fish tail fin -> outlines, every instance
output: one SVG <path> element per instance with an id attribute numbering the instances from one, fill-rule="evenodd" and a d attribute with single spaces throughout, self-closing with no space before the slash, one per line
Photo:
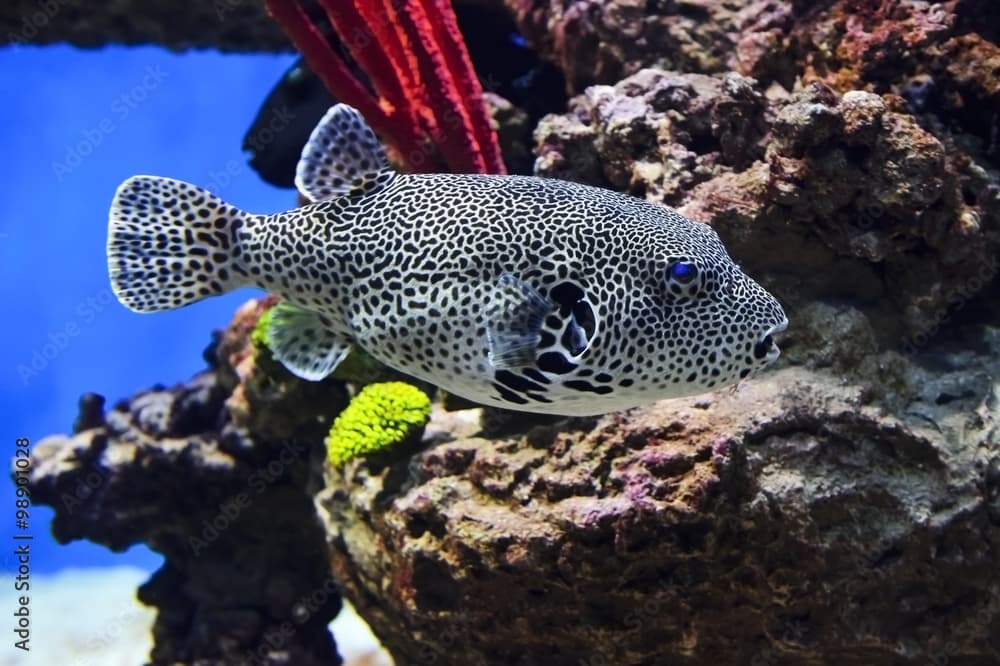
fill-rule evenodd
<path id="1" fill-rule="evenodd" d="M 230 205 L 206 190 L 184 182 L 162 177 L 140 175 L 127 179 L 117 189 L 110 208 L 107 248 L 108 269 L 112 288 L 119 301 L 131 310 L 147 313 L 175 309 L 210 296 L 222 294 L 249 283 L 246 272 L 241 263 L 240 230 L 251 216 Z"/>

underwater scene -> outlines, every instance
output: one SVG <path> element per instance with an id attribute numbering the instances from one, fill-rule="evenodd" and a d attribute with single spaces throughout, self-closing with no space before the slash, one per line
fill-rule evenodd
<path id="1" fill-rule="evenodd" d="M 992 0 L 715 0 L 273 0 L 86 4 L 78 0 L 15 0 L 0 7 L 0 117 L 11 155 L 1 165 L 0 242 L 10 317 L 5 329 L 3 530 L 0 551 L 0 666 L 357 666 L 1000 665 L 1000 4 Z"/>

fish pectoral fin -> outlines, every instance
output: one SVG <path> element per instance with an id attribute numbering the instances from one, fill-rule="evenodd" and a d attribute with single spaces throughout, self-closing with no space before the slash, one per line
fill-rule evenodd
<path id="1" fill-rule="evenodd" d="M 530 365 L 535 362 L 535 354 L 541 338 L 541 331 L 545 317 L 555 308 L 530 285 L 509 274 L 504 274 L 498 279 L 493 300 L 486 312 L 486 329 L 490 360 L 495 369 L 502 369 Z"/>
<path id="2" fill-rule="evenodd" d="M 331 328 L 331 322 L 322 314 L 283 302 L 274 306 L 268 330 L 269 346 L 274 356 L 290 371 L 297 376 L 307 380 L 318 381 L 328 376 L 349 353 L 351 345 L 340 338 Z"/>
<path id="3" fill-rule="evenodd" d="M 304 147 L 296 169 L 295 184 L 299 191 L 313 202 L 327 200 L 343 196 L 356 196 L 370 194 L 384 188 L 396 175 L 389 165 L 383 148 L 371 129 L 357 110 L 345 104 L 337 104 L 330 108 L 314 129 Z"/>

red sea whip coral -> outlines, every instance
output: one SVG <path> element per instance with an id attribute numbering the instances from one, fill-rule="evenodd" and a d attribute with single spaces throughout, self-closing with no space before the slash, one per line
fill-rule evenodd
<path id="1" fill-rule="evenodd" d="M 294 0 L 265 0 L 268 9 L 331 92 L 360 111 L 408 169 L 415 171 L 434 171 L 433 144 L 453 172 L 506 173 L 498 143 L 483 99 L 482 88 L 476 75 L 448 0 L 318 0 L 323 10 L 351 57 L 369 78 L 371 89 L 358 80 L 302 5 Z"/>

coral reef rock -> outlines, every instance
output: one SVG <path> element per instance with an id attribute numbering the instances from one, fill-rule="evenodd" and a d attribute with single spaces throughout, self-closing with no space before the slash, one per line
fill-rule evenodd
<path id="1" fill-rule="evenodd" d="M 735 73 L 713 76 L 644 69 L 612 86 L 595 85 L 571 100 L 569 113 L 544 117 L 536 130 L 537 174 L 608 186 L 676 207 L 692 218 L 712 224 L 734 257 L 788 306 L 794 323 L 796 307 L 818 300 L 845 299 L 866 312 L 881 343 L 899 348 L 920 345 L 936 332 L 943 320 L 995 280 L 1000 250 L 1000 176 L 982 150 L 961 148 L 951 135 L 937 136 L 904 110 L 901 99 L 862 90 L 838 94 L 818 81 L 795 93 L 768 93 L 754 80 Z"/>
<path id="2" fill-rule="evenodd" d="M 167 4 L 119 0 L 93 4 L 84 0 L 13 0 L 0 4 L 0 44 L 35 44 L 44 45 L 63 42 L 86 48 L 95 48 L 112 43 L 132 45 L 153 43 L 175 50 L 212 47 L 224 51 L 252 52 L 259 51 L 291 51 L 291 45 L 278 26 L 268 17 L 262 2 L 245 2 L 241 0 L 215 0 L 211 2 L 181 1 Z"/>
<path id="3" fill-rule="evenodd" d="M 533 428 L 525 434 L 490 440 L 466 432 L 388 466 L 356 463 L 328 472 L 328 486 L 318 497 L 329 535 L 334 572 L 348 597 L 400 664 L 585 664 L 838 663 L 986 663 L 1000 659 L 1000 443 L 998 428 L 1000 332 L 988 328 L 979 341 L 990 346 L 988 356 L 965 352 L 935 357 L 947 370 L 930 371 L 895 353 L 837 362 L 851 373 L 788 367 L 744 383 L 735 391 L 664 402 L 602 418 L 595 426 L 579 421 Z M 825 345 L 802 361 L 819 367 L 832 365 Z M 813 324 L 821 332 L 832 311 L 817 307 Z M 854 311 L 849 328 L 863 327 Z"/>
<path id="4" fill-rule="evenodd" d="M 1000 86 L 1000 5 L 993 0 L 772 2 L 768 0 L 462 0 L 466 6 L 508 7 L 521 33 L 499 35 L 520 50 L 523 41 L 565 74 L 568 109 L 541 67 L 482 83 L 505 94 L 486 96 L 511 170 L 527 170 L 534 137 L 534 173 L 609 187 L 672 206 L 716 228 L 733 257 L 785 305 L 791 322 L 778 366 L 730 391 L 664 402 L 595 419 L 561 419 L 470 408 L 452 396 L 434 407 L 422 439 L 337 468 L 324 465 L 323 437 L 350 397 L 345 382 L 361 384 L 388 373 L 358 353 L 336 376 L 315 384 L 296 379 L 250 338 L 270 299 L 248 303 L 209 349 L 209 369 L 183 385 L 146 391 L 106 412 L 101 396 L 84 395 L 74 435 L 49 437 L 36 446 L 30 487 L 34 501 L 55 507 L 54 533 L 60 541 L 87 538 L 117 551 L 143 541 L 167 562 L 140 590 L 140 599 L 157 608 L 153 665 L 339 664 L 327 624 L 347 597 L 400 664 L 637 665 L 680 664 L 1000 664 Z M 135 4 L 27 3 L 20 0 L 0 10 L 7 43 L 156 41 L 174 48 L 286 50 L 288 44 L 258 3 L 218 2 L 187 11 Z M 561 111 L 534 123 L 552 99 Z"/>
<path id="5" fill-rule="evenodd" d="M 341 663 L 327 625 L 340 609 L 342 599 L 330 574 L 324 534 L 311 498 L 322 483 L 323 434 L 348 399 L 343 385 L 335 381 L 304 383 L 283 372 L 268 377 L 255 362 L 250 333 L 267 302 L 251 302 L 237 313 L 234 323 L 205 354 L 214 366 L 183 385 L 144 391 L 101 416 L 102 399 L 91 394 L 83 397 L 76 435 L 48 437 L 35 447 L 30 485 L 33 501 L 56 509 L 52 532 L 61 543 L 84 538 L 119 551 L 142 541 L 165 557 L 165 564 L 139 590 L 139 599 L 158 609 L 153 631 L 155 643 L 150 659 L 153 665 L 235 666 L 244 664 L 322 666 Z"/>
<path id="6" fill-rule="evenodd" d="M 990 0 L 951 0 L 944 2 L 885 0 L 828 0 L 824 2 L 774 2 L 770 0 L 731 0 L 723 3 L 698 0 L 505 0 L 529 43 L 564 72 L 571 91 L 579 92 L 589 85 L 614 83 L 649 66 L 708 75 L 733 71 L 760 80 L 765 88 L 775 82 L 789 89 L 798 81 L 822 80 L 841 92 L 861 88 L 907 96 L 922 111 L 959 113 L 974 123 L 1000 123 L 982 111 L 997 110 L 997 42 L 1000 37 L 1000 5 Z"/>

